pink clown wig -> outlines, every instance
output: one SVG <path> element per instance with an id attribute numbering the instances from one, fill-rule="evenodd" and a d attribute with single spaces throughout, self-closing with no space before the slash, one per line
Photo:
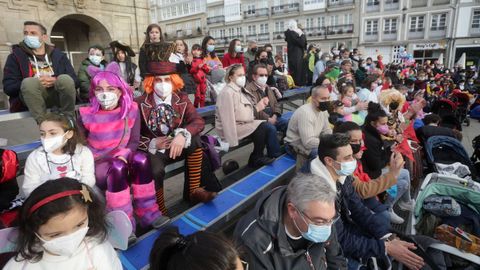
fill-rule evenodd
<path id="1" fill-rule="evenodd" d="M 117 88 L 121 91 L 121 95 L 119 99 L 119 105 L 121 108 L 121 119 L 124 119 L 128 113 L 133 102 L 133 96 L 132 91 L 129 85 L 120 76 L 121 72 L 118 63 L 112 62 L 106 66 L 104 70 L 94 66 L 95 65 L 90 65 L 87 69 L 89 76 L 90 74 L 91 80 L 89 93 L 89 97 L 92 110 L 92 113 L 96 113 L 100 109 L 100 105 L 95 95 L 95 89 L 100 82 L 104 80 L 110 85 Z"/>

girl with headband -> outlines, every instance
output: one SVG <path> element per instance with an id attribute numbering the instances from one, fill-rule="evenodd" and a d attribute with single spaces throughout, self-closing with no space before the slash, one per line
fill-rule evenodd
<path id="1" fill-rule="evenodd" d="M 3 269 L 10 270 L 21 269 L 25 270 L 54 269 L 64 269 L 79 270 L 89 269 L 118 270 L 123 269 L 112 245 L 106 240 L 107 234 L 107 224 L 105 218 L 104 206 L 94 193 L 90 187 L 71 178 L 61 178 L 57 180 L 50 180 L 37 187 L 30 195 L 21 208 L 17 244 L 18 254 L 8 262 Z"/>

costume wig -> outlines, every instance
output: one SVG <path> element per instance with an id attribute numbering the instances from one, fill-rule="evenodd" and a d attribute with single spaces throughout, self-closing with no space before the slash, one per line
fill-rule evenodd
<path id="1" fill-rule="evenodd" d="M 180 75 L 173 73 L 175 74 L 169 74 L 173 89 L 171 91 L 176 92 L 184 88 L 184 83 Z M 155 77 L 154 75 L 147 75 L 144 80 L 143 84 L 145 91 L 145 92 L 149 94 L 153 92 L 154 87 Z M 160 75 L 159 75 L 157 76 L 162 76 Z"/>
<path id="2" fill-rule="evenodd" d="M 118 63 L 112 62 L 106 66 L 104 70 L 94 66 L 95 65 L 90 65 L 87 70 L 91 78 L 89 96 L 92 112 L 92 113 L 96 113 L 100 109 L 100 105 L 95 94 L 95 90 L 97 86 L 101 81 L 105 80 L 109 85 L 117 88 L 121 91 L 121 95 L 119 99 L 119 105 L 121 109 L 121 118 L 124 119 L 127 115 L 133 102 L 133 97 L 132 90 L 128 84 L 121 77 L 121 72 Z"/>

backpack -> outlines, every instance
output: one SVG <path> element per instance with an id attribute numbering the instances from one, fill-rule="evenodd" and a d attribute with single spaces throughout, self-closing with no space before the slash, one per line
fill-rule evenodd
<path id="1" fill-rule="evenodd" d="M 16 178 L 17 173 L 19 166 L 19 162 L 16 154 L 13 150 L 0 149 L 0 184 L 7 182 Z"/>

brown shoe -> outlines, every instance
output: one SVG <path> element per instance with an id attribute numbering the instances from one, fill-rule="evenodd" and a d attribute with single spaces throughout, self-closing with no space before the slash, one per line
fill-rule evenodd
<path id="1" fill-rule="evenodd" d="M 190 195 L 190 201 L 195 204 L 201 202 L 208 202 L 214 199 L 214 198 L 217 194 L 217 192 L 213 192 L 207 191 L 203 188 L 196 188 Z"/>

